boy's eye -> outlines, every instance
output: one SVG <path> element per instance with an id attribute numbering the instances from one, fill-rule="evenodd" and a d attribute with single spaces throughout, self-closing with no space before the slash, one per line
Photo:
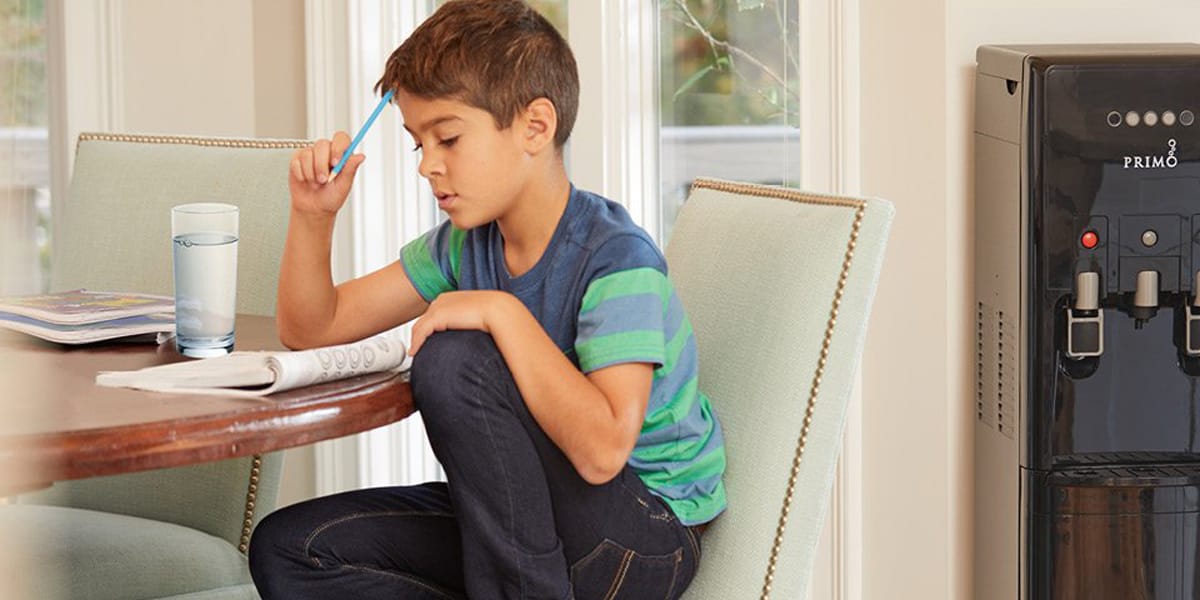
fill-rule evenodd
<path id="1" fill-rule="evenodd" d="M 458 138 L 458 135 L 441 141 L 441 145 L 448 147 L 450 147 L 454 145 Z"/>
<path id="2" fill-rule="evenodd" d="M 416 152 L 422 149 L 422 145 L 418 143 L 412 148 L 412 152 Z"/>

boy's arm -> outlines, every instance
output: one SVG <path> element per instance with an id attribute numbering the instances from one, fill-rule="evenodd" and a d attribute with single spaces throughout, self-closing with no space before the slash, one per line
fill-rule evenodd
<path id="1" fill-rule="evenodd" d="M 616 476 L 628 461 L 643 423 L 653 380 L 653 365 L 646 363 L 628 363 L 602 368 L 585 375 L 578 370 L 548 336 L 540 324 L 520 301 L 510 294 L 494 291 L 472 291 L 441 294 L 430 307 L 429 311 L 414 325 L 411 353 L 416 354 L 427 335 L 446 329 L 477 329 L 490 333 L 504 358 L 532 415 L 548 436 L 564 453 L 585 480 L 593 484 L 602 484 Z"/>
<path id="2" fill-rule="evenodd" d="M 397 326 L 420 315 L 428 306 L 412 285 L 399 262 L 338 286 L 333 285 L 330 265 L 333 228 L 337 212 L 345 202 L 358 169 L 365 157 L 353 155 L 340 174 L 330 183 L 329 173 L 349 144 L 349 136 L 344 132 L 337 132 L 332 140 L 318 140 L 313 147 L 298 150 L 293 157 L 289 173 L 289 187 L 292 202 L 289 225 L 281 266 L 277 299 L 276 319 L 280 340 L 289 348 L 298 349 L 350 342 Z"/>

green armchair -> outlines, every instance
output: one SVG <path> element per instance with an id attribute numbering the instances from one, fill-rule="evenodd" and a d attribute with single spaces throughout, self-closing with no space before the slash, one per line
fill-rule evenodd
<path id="1" fill-rule="evenodd" d="M 894 210 L 889 202 L 807 194 L 795 190 L 712 180 L 697 180 L 678 217 L 666 252 L 671 275 L 692 321 L 701 358 L 699 385 L 709 396 L 725 432 L 728 465 L 725 479 L 730 508 L 704 533 L 701 567 L 684 598 L 696 600 L 729 600 L 772 597 L 791 600 L 805 597 L 828 502 L 848 404 L 861 354 L 869 311 Z"/>
<path id="2" fill-rule="evenodd" d="M 250 532 L 259 519 L 275 507 L 283 456 L 277 453 L 185 467 L 57 483 L 46 490 L 20 497 L 16 503 L 0 507 L 0 527 L 37 531 L 24 551 L 41 575 L 22 585 L 36 598 L 163 598 L 212 599 L 257 598 L 247 568 L 245 554 Z M 54 238 L 53 290 L 82 288 L 172 294 L 169 207 L 186 202 L 219 201 L 240 206 L 238 311 L 251 314 L 273 315 L 279 266 L 290 203 L 286 177 L 292 152 L 308 142 L 297 141 L 84 134 L 79 139 L 69 196 L 57 207 L 64 211 Z"/>

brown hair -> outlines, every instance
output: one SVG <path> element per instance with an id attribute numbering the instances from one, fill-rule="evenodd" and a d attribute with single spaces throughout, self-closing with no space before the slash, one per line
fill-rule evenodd
<path id="1" fill-rule="evenodd" d="M 500 130 L 511 126 L 514 118 L 533 100 L 544 96 L 553 104 L 557 113 L 556 147 L 561 149 L 571 133 L 578 106 L 579 82 L 575 59 L 566 41 L 544 17 L 520 0 L 450 0 L 419 26 L 389 57 L 384 74 L 376 85 L 376 91 L 401 90 L 425 99 L 450 98 L 489 112 Z"/>

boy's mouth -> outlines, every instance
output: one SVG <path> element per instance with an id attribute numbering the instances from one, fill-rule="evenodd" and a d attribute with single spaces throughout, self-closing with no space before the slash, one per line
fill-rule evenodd
<path id="1" fill-rule="evenodd" d="M 456 194 L 441 192 L 435 192 L 439 209 L 446 210 L 453 202 L 457 198 Z"/>

